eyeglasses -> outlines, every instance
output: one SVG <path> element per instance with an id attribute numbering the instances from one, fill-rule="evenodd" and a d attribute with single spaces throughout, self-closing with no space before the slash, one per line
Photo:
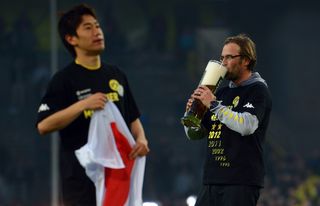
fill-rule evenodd
<path id="1" fill-rule="evenodd" d="M 240 55 L 229 55 L 221 56 L 220 59 L 221 62 L 225 60 L 227 60 L 228 61 L 233 59 L 237 57 L 244 56 L 242 55 L 238 54 Z"/>

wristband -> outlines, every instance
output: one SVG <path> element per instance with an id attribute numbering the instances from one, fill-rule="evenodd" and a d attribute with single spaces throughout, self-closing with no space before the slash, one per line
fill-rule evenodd
<path id="1" fill-rule="evenodd" d="M 210 104 L 209 110 L 212 111 L 213 111 L 219 106 L 219 102 L 215 100 L 213 101 L 211 101 Z"/>

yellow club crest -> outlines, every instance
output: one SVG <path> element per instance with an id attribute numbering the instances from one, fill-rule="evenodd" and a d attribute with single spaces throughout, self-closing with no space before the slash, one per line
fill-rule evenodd
<path id="1" fill-rule="evenodd" d="M 123 96 L 124 92 L 124 89 L 122 85 L 118 83 L 120 82 L 116 81 L 118 80 L 112 79 L 109 81 L 109 87 L 114 91 L 119 92 L 117 93 L 121 96 Z"/>
<path id="2" fill-rule="evenodd" d="M 117 91 L 118 91 L 119 86 L 119 82 L 117 80 L 113 79 L 112 78 L 109 82 L 109 86 L 112 90 Z"/>
<path id="3" fill-rule="evenodd" d="M 236 96 L 233 101 L 232 103 L 234 108 L 237 107 L 238 103 L 239 103 L 240 97 L 238 96 Z"/>

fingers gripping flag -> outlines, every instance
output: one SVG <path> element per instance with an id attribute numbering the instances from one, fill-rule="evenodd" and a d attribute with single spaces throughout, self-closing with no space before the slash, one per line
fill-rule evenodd
<path id="1" fill-rule="evenodd" d="M 134 160 L 130 160 L 128 156 L 135 142 L 119 111 L 113 102 L 108 102 L 103 110 L 95 112 L 91 119 L 87 144 L 75 151 L 75 153 L 80 163 L 85 168 L 87 176 L 95 183 L 96 191 L 97 206 L 142 206 L 142 190 L 145 166 L 145 157 L 138 157 Z"/>

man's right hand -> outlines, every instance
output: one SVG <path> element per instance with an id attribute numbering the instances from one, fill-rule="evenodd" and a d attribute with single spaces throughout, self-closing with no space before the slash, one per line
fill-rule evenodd
<path id="1" fill-rule="evenodd" d="M 98 92 L 82 100 L 83 102 L 84 111 L 85 110 L 89 109 L 94 110 L 98 110 L 103 109 L 105 105 L 108 100 L 105 94 L 100 92 Z"/>

